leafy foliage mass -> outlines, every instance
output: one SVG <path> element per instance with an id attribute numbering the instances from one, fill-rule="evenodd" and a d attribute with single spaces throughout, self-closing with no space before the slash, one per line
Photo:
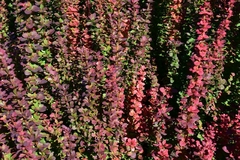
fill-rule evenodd
<path id="1" fill-rule="evenodd" d="M 240 159 L 240 71 L 240 2 L 236 0 L 98 0 L 87 0 L 83 1 L 69 0 L 0 0 L 0 158 L 4 160 L 58 160 L 62 159 L 71 160 L 126 160 L 130 159 L 149 160 L 185 160 L 199 159 L 203 160 Z"/>

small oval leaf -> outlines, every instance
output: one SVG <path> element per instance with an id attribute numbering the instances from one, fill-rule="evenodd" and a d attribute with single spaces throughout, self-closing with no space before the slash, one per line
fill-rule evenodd
<path id="1" fill-rule="evenodd" d="M 33 50 L 29 47 L 25 47 L 26 52 L 31 53 L 32 51 Z"/>
<path id="2" fill-rule="evenodd" d="M 29 15 L 33 12 L 31 10 L 27 9 L 23 12 L 26 14 Z"/>
<path id="3" fill-rule="evenodd" d="M 222 148 L 224 152 L 229 153 L 230 153 L 228 150 L 226 146 L 223 146 Z"/>

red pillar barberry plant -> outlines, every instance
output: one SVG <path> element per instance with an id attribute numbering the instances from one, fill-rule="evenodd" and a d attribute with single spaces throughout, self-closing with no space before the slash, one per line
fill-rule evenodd
<path id="1" fill-rule="evenodd" d="M 211 28 L 210 24 L 211 18 L 213 14 L 211 10 L 210 2 L 205 1 L 202 7 L 201 5 L 199 14 L 202 16 L 199 23 L 199 29 L 196 31 L 199 35 L 197 39 L 196 49 L 196 53 L 192 55 L 191 59 L 193 63 L 193 67 L 189 70 L 194 74 L 188 77 L 190 81 L 186 93 L 186 97 L 181 98 L 181 107 L 180 105 L 181 114 L 179 115 L 178 122 L 181 129 L 178 129 L 179 146 L 175 146 L 177 150 L 187 149 L 189 144 L 188 139 L 189 136 L 194 135 L 194 130 L 198 128 L 196 124 L 200 118 L 198 114 L 200 109 L 203 105 L 200 98 L 205 98 L 207 90 L 205 87 L 205 80 L 203 77 L 208 71 L 209 66 L 212 67 L 212 60 L 209 56 L 208 45 L 206 41 L 209 37 L 207 35 L 207 31 Z M 208 64 L 208 68 L 206 68 L 204 68 L 204 64 Z"/>
<path id="2" fill-rule="evenodd" d="M 233 130 L 234 134 L 233 132 L 234 138 L 234 147 L 232 148 L 232 152 L 234 156 L 235 157 L 239 159 L 240 157 L 240 110 L 237 111 L 239 112 L 235 115 L 234 119 Z"/>
<path id="3" fill-rule="evenodd" d="M 204 111 L 208 114 L 212 113 L 211 117 L 212 116 L 216 122 L 216 110 L 220 110 L 217 108 L 215 108 L 215 104 L 217 100 L 221 94 L 222 90 L 224 89 L 225 81 L 226 80 L 222 79 L 222 75 L 224 67 L 224 57 L 225 57 L 223 52 L 224 48 L 224 39 L 226 35 L 226 30 L 230 29 L 229 28 L 230 18 L 232 15 L 232 9 L 234 5 L 235 1 L 233 0 L 234 1 L 229 1 L 226 10 L 226 18 L 223 19 L 218 28 L 216 34 L 216 38 L 212 45 L 213 45 L 213 50 L 210 49 L 209 52 L 210 56 L 206 56 L 213 61 L 211 62 L 213 63 L 205 63 L 204 65 L 207 70 L 206 69 L 208 75 L 214 75 L 214 79 L 218 82 L 210 82 L 214 80 L 210 80 L 208 76 L 205 76 L 204 81 L 205 79 L 205 85 L 208 86 L 207 99 L 208 97 L 207 102 L 205 108 L 204 106 Z M 202 148 L 202 151 L 201 148 L 197 154 L 197 155 L 203 158 L 207 158 L 211 159 L 214 157 L 214 153 L 212 152 L 216 151 L 216 142 L 215 144 L 216 139 L 214 135 L 218 135 L 216 133 L 216 129 L 214 129 L 218 126 L 215 124 L 213 129 L 213 126 L 210 126 L 209 131 L 209 133 L 212 133 L 212 136 L 210 135 L 205 131 L 204 138 L 204 140 L 200 142 L 201 141 L 196 141 L 197 146 Z M 205 148 L 208 148 L 209 152 L 204 152 Z M 212 85 L 215 85 L 211 87 L 213 88 L 208 88 Z M 214 87 L 214 86 L 218 86 L 219 87 Z"/>
<path id="4" fill-rule="evenodd" d="M 79 6 L 78 1 L 72 1 L 69 3 L 64 5 L 67 5 L 67 9 L 66 14 L 68 21 L 69 19 L 68 26 L 68 37 L 67 37 L 69 42 L 72 42 L 70 43 L 69 44 L 69 49 L 71 53 L 71 54 L 75 55 L 77 54 L 76 51 L 77 46 L 79 43 L 79 29 L 78 27 L 80 22 L 79 21 L 80 17 L 79 10 Z"/>
<path id="5" fill-rule="evenodd" d="M 194 146 L 196 151 L 194 153 L 195 156 L 197 156 L 202 159 L 213 159 L 216 151 L 216 143 L 215 139 L 216 133 L 216 128 L 217 126 L 214 122 L 213 125 L 212 125 L 208 123 L 204 130 L 204 133 L 200 140 L 195 140 L 195 146 Z M 200 137 L 200 134 L 199 135 Z"/>
<path id="6" fill-rule="evenodd" d="M 210 50 L 212 58 L 212 63 L 214 67 L 210 68 L 209 69 L 209 74 L 214 74 L 214 78 L 210 84 L 212 86 L 208 93 L 207 94 L 207 98 L 208 96 L 210 100 L 207 102 L 206 107 L 206 111 L 212 110 L 216 110 L 213 108 L 214 104 L 221 95 L 226 85 L 226 80 L 222 78 L 222 76 L 224 69 L 224 62 L 226 55 L 224 55 L 226 51 L 225 50 L 225 41 L 226 35 L 228 30 L 230 30 L 230 22 L 231 24 L 230 18 L 232 17 L 233 13 L 233 9 L 235 2 L 235 0 L 230 0 L 227 4 L 226 8 L 224 8 L 225 14 L 224 13 L 225 16 L 219 25 L 216 32 L 216 36 L 213 42 L 212 46 Z M 211 109 L 209 108 L 212 107 Z"/>
<path id="7" fill-rule="evenodd" d="M 161 87 L 159 88 L 151 88 L 150 92 L 149 93 L 151 97 L 150 101 L 153 113 L 152 114 L 152 120 L 154 136 L 155 136 L 156 140 L 153 144 L 156 148 L 152 153 L 153 158 L 156 160 L 165 159 L 163 160 L 168 159 L 170 158 L 170 154 L 169 150 L 172 146 L 167 141 L 165 138 L 167 128 L 168 130 L 167 121 L 170 120 L 169 112 L 173 109 L 169 106 L 168 101 L 172 97 L 170 92 L 171 88 L 169 87 Z"/>
<path id="8" fill-rule="evenodd" d="M 137 140 L 138 141 L 145 138 L 144 137 L 143 130 L 141 125 L 142 117 L 142 109 L 143 105 L 142 103 L 144 96 L 144 92 L 143 94 L 144 88 L 144 82 L 146 73 L 145 70 L 145 66 L 141 66 L 136 76 L 134 74 L 133 78 L 133 82 L 132 83 L 130 96 L 128 97 L 129 99 L 130 104 L 129 109 L 128 128 L 129 133 L 131 133 Z M 135 155 L 134 158 L 137 155 L 141 157 L 142 149 L 143 148 L 137 148 L 140 150 L 134 150 L 129 152 L 128 155 L 131 155 L 131 158 L 134 154 Z"/>
<path id="9" fill-rule="evenodd" d="M 224 156 L 228 158 L 229 159 L 236 159 L 240 158 L 239 149 L 240 151 L 239 144 L 240 135 L 239 124 L 239 109 L 238 111 L 235 115 L 231 116 L 230 116 L 227 114 L 220 114 L 216 130 L 216 140 L 217 146 L 218 151 L 216 157 L 217 158 Z"/>

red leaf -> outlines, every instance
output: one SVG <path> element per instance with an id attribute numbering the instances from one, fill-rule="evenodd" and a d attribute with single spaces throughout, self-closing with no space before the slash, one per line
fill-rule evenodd
<path id="1" fill-rule="evenodd" d="M 163 94 L 164 95 L 166 95 L 167 94 L 164 87 L 161 87 L 160 90 Z"/>
<path id="2" fill-rule="evenodd" d="M 224 152 L 229 153 L 230 153 L 228 150 L 226 146 L 223 146 L 222 148 Z"/>
<path id="3" fill-rule="evenodd" d="M 68 12 L 77 12 L 79 11 L 75 8 L 70 6 L 69 8 L 68 6 Z"/>
<path id="4" fill-rule="evenodd" d="M 180 144 L 181 148 L 182 147 L 186 146 L 186 144 L 184 140 L 181 140 L 179 144 Z"/>

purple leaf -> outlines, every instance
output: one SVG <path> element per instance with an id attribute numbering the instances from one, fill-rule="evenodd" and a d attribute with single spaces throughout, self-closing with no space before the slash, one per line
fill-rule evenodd
<path id="1" fill-rule="evenodd" d="M 53 29 L 51 29 L 47 31 L 47 34 L 50 35 L 54 33 L 56 31 Z"/>
<path id="2" fill-rule="evenodd" d="M 0 76 L 8 75 L 7 74 L 5 71 L 1 70 L 0 71 Z"/>
<path id="3" fill-rule="evenodd" d="M 32 29 L 33 28 L 33 24 L 31 20 L 30 22 L 28 22 L 27 21 L 26 26 L 28 29 Z"/>
<path id="4" fill-rule="evenodd" d="M 32 6 L 32 11 L 35 12 L 39 12 L 40 10 L 41 9 L 37 6 L 36 5 Z"/>
<path id="5" fill-rule="evenodd" d="M 32 35 L 34 39 L 40 39 L 41 37 L 36 31 L 32 31 L 31 34 Z"/>
<path id="6" fill-rule="evenodd" d="M 30 10 L 26 9 L 24 12 L 25 14 L 29 15 L 33 12 Z"/>
<path id="7" fill-rule="evenodd" d="M 40 109 L 39 107 L 39 112 L 45 112 L 47 109 L 47 107 L 43 105 L 41 105 Z"/>
<path id="8" fill-rule="evenodd" d="M 38 88 L 35 86 L 34 85 L 31 89 L 32 92 L 35 92 Z"/>
<path id="9" fill-rule="evenodd" d="M 31 71 L 27 70 L 23 73 L 27 76 L 32 75 Z"/>
<path id="10" fill-rule="evenodd" d="M 45 97 L 43 93 L 41 92 L 37 94 L 37 98 L 42 101 L 42 99 L 43 101 Z"/>
<path id="11" fill-rule="evenodd" d="M 22 42 L 26 41 L 27 39 L 26 38 L 18 37 L 18 39 Z"/>
<path id="12" fill-rule="evenodd" d="M 19 156 L 20 159 L 25 157 L 26 155 L 21 153 Z"/>
<path id="13" fill-rule="evenodd" d="M 32 49 L 28 47 L 25 47 L 26 52 L 31 53 L 32 51 Z"/>
<path id="14" fill-rule="evenodd" d="M 4 134 L 0 134 L 0 140 L 1 142 L 5 140 L 2 140 L 6 137 L 5 136 Z"/>
<path id="15" fill-rule="evenodd" d="M 38 60 L 38 55 L 36 54 L 34 54 L 32 58 L 31 56 L 31 61 L 33 62 L 37 62 Z"/>
<path id="16" fill-rule="evenodd" d="M 89 16 L 90 20 L 94 20 L 96 17 L 96 13 L 94 13 Z"/>
<path id="17" fill-rule="evenodd" d="M 17 96 L 18 98 L 22 98 L 23 97 L 23 93 L 21 92 L 17 92 Z"/>
<path id="18" fill-rule="evenodd" d="M 132 3 L 137 3 L 139 1 L 137 0 L 131 0 Z"/>
<path id="19" fill-rule="evenodd" d="M 39 72 L 43 72 L 43 69 L 39 66 L 35 67 L 37 68 L 31 68 L 31 71 L 35 73 Z"/>
<path id="20" fill-rule="evenodd" d="M 21 127 L 22 127 L 22 121 L 21 120 L 17 121 L 15 124 L 14 122 L 14 127 L 18 128 Z"/>
<path id="21" fill-rule="evenodd" d="M 50 21 L 48 21 L 44 24 L 48 27 L 51 27 L 49 26 L 53 23 Z"/>
<path id="22" fill-rule="evenodd" d="M 44 48 L 40 45 L 36 44 L 32 45 L 34 46 L 34 49 L 38 50 L 42 50 Z"/>
<path id="23" fill-rule="evenodd" d="M 47 83 L 47 81 L 43 79 L 42 81 L 41 79 L 41 84 L 43 84 Z"/>
<path id="24" fill-rule="evenodd" d="M 37 147 L 42 150 L 44 149 L 44 145 L 41 143 L 37 143 Z"/>
<path id="25" fill-rule="evenodd" d="M 24 114 L 26 117 L 30 117 L 31 115 L 31 114 L 30 110 L 25 110 Z"/>
<path id="26" fill-rule="evenodd" d="M 24 38 L 28 38 L 29 34 L 27 33 L 23 33 L 22 36 Z"/>
<path id="27" fill-rule="evenodd" d="M 24 141 L 23 145 L 26 146 L 30 146 L 31 145 L 31 141 Z"/>

